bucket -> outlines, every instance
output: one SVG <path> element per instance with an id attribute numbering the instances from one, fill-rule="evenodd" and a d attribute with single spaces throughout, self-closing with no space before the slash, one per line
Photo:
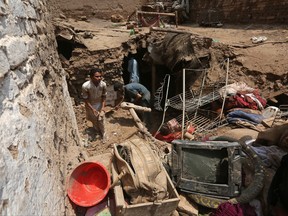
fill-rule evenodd
<path id="1" fill-rule="evenodd" d="M 110 175 L 106 168 L 100 163 L 96 162 L 84 162 L 75 168 L 71 174 L 68 181 L 68 185 L 67 192 L 70 199 L 77 205 L 84 207 L 88 207 L 93 206 L 97 204 L 103 200 L 107 194 L 109 190 L 111 182 L 110 179 Z"/>

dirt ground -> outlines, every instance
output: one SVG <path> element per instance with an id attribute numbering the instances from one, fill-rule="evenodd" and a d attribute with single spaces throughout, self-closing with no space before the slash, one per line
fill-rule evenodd
<path id="1" fill-rule="evenodd" d="M 233 51 L 235 58 L 231 68 L 231 77 L 247 82 L 247 84 L 255 85 L 255 82 L 251 82 L 251 77 L 257 77 L 256 85 L 262 89 L 262 93 L 268 95 L 279 90 L 287 93 L 288 65 L 288 26 L 250 25 L 241 26 L 233 25 L 227 25 L 221 28 L 204 28 L 194 25 L 184 24 L 186 25 L 179 26 L 178 30 L 192 32 L 204 36 L 212 38 L 215 44 L 219 43 L 228 45 Z M 129 111 L 121 109 L 109 111 L 106 115 L 106 129 L 108 137 L 107 141 L 103 144 L 99 136 L 95 135 L 91 123 L 86 121 L 84 103 L 74 107 L 82 143 L 78 150 L 72 150 L 67 154 L 68 168 L 68 173 L 80 162 L 84 160 L 81 156 L 82 153 L 87 157 L 91 157 L 105 153 L 109 153 L 113 144 L 122 142 L 133 135 L 138 131 Z M 122 26 L 115 27 L 110 21 L 103 21 L 95 20 L 87 22 L 85 21 L 79 21 L 75 22 L 70 20 L 72 24 L 93 32 L 97 35 L 97 40 L 89 41 L 91 49 L 96 50 L 113 48 L 129 38 L 129 30 Z M 162 112 L 154 112 L 153 127 L 148 129 L 152 132 L 155 131 L 161 123 Z M 253 44 L 250 38 L 254 36 L 266 36 L 267 40 L 263 43 Z M 232 128 L 225 127 L 218 133 L 224 133 Z M 144 33 L 150 30 L 146 28 L 139 33 Z M 213 132 L 215 136 L 218 132 Z M 109 110 L 113 107 L 108 107 Z M 280 84 L 275 86 L 278 82 Z"/>

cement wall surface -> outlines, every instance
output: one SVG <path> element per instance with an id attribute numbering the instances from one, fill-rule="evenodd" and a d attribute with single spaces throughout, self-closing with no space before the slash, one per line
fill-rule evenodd
<path id="1" fill-rule="evenodd" d="M 1 142 L 0 149 L 0 215 L 64 215 L 64 207 L 65 157 L 67 146 L 79 144 L 78 131 L 70 97 L 67 88 L 64 72 L 58 59 L 55 38 L 46 0 L 31 0 L 27 1 L 17 0 L 1 0 L 0 5 L 0 138 Z"/>
<path id="2" fill-rule="evenodd" d="M 190 17 L 193 22 L 200 22 L 203 16 L 207 10 L 217 10 L 218 14 L 220 20 L 225 23 L 283 23 L 283 24 L 287 23 L 288 19 L 287 10 L 288 12 L 288 0 L 276 1 L 278 0 L 241 0 L 237 1 L 233 0 L 190 0 Z"/>

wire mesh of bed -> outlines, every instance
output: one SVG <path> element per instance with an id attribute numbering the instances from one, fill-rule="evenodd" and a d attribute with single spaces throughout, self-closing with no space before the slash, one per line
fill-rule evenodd
<path id="1" fill-rule="evenodd" d="M 209 104 L 221 98 L 219 91 L 223 86 L 227 85 L 228 80 L 229 58 L 220 64 L 221 68 L 225 69 L 226 65 L 226 72 L 214 83 L 210 85 L 205 85 L 205 81 L 207 74 L 207 69 L 200 69 L 202 73 L 201 79 L 202 83 L 198 90 L 193 90 L 189 89 L 183 93 L 176 95 L 170 98 L 165 101 L 165 106 L 164 110 L 163 119 L 164 120 L 165 112 L 167 109 L 167 107 L 172 107 L 175 109 L 184 111 L 180 115 L 175 118 L 179 124 L 182 122 L 182 131 L 188 130 L 186 129 L 192 126 L 194 129 L 194 134 L 206 132 L 214 128 L 223 126 L 228 124 L 221 110 L 221 114 L 208 110 L 203 109 L 204 106 Z M 163 99 L 163 94 L 165 79 L 161 87 L 157 93 L 158 93 L 159 98 Z M 184 73 L 189 72 L 195 72 L 195 69 L 184 69 Z M 157 105 L 160 107 L 160 99 Z M 158 130 L 164 122 L 163 121 Z M 199 69 L 196 70 L 199 72 Z"/>

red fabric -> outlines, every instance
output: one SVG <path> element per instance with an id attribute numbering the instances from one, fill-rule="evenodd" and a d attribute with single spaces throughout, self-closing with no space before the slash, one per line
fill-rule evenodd
<path id="1" fill-rule="evenodd" d="M 181 138 L 181 134 L 183 134 L 181 132 L 177 132 L 166 135 L 163 135 L 159 132 L 158 132 L 155 137 L 156 139 L 164 141 L 169 142 L 169 143 L 176 139 L 177 139 Z"/>
<path id="2" fill-rule="evenodd" d="M 243 215 L 248 216 L 257 216 L 257 212 L 256 214 L 254 207 L 251 206 L 247 203 L 243 204 L 240 204 L 241 208 L 243 212 Z"/>
<path id="3" fill-rule="evenodd" d="M 162 135 L 160 132 L 156 133 L 155 138 L 159 140 L 165 141 L 170 143 L 171 142 L 176 139 L 180 139 L 182 135 L 182 132 L 180 131 L 172 133 L 171 133 L 167 135 Z M 189 125 L 187 129 L 187 132 L 191 134 L 195 131 L 195 128 L 193 126 Z"/>
<path id="4" fill-rule="evenodd" d="M 214 216 L 257 216 L 257 215 L 254 208 L 247 203 L 245 204 L 234 204 L 227 202 L 220 204 L 213 214 L 211 215 Z"/>
<path id="5" fill-rule="evenodd" d="M 228 110 L 234 108 L 249 108 L 254 110 L 258 110 L 258 105 L 250 96 L 244 95 L 248 93 L 246 92 L 237 92 L 237 94 L 233 96 L 228 99 L 225 105 L 225 109 Z M 263 107 L 265 107 L 267 102 L 264 98 L 261 97 L 258 90 L 254 90 L 253 92 L 249 92 L 254 94 L 254 95 L 259 101 L 261 103 Z"/>
<path id="6" fill-rule="evenodd" d="M 214 216 L 244 216 L 244 215 L 241 208 L 239 204 L 232 204 L 228 202 L 227 202 L 220 204 L 213 214 L 210 215 Z"/>

